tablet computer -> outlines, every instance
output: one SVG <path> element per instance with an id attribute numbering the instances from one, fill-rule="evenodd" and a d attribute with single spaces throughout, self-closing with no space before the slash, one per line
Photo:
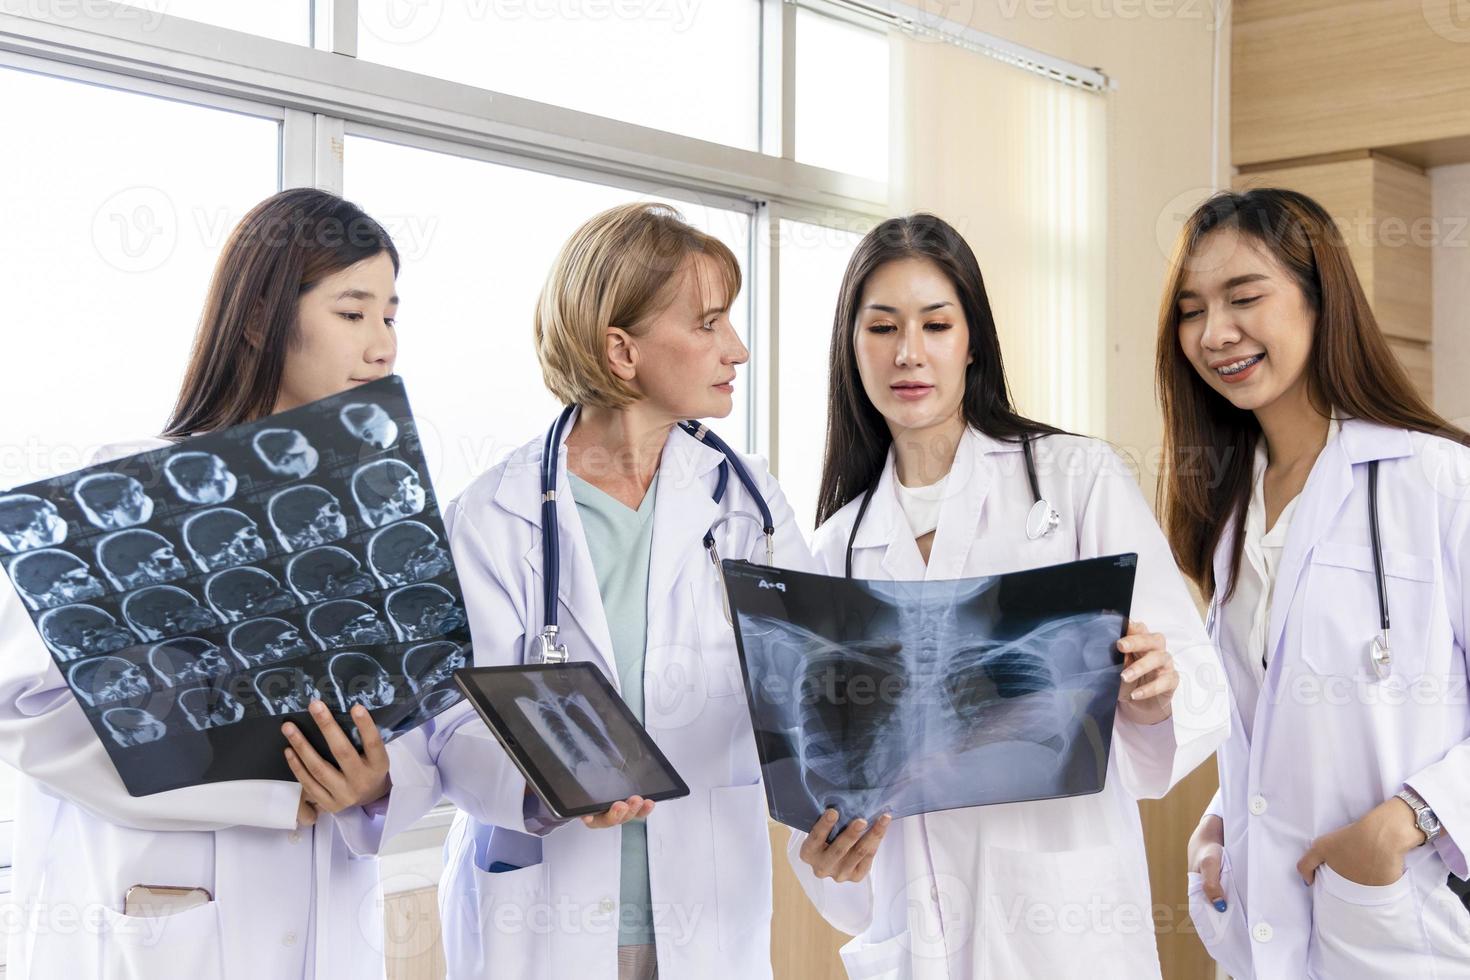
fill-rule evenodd
<path id="1" fill-rule="evenodd" d="M 554 817 L 561 819 L 606 811 L 612 804 L 637 795 L 654 802 L 686 796 L 689 788 L 599 669 L 590 662 L 456 669 L 454 679 Z"/>

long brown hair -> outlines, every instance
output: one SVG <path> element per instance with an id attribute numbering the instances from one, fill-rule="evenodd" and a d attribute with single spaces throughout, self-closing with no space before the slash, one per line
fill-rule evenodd
<path id="1" fill-rule="evenodd" d="M 1159 502 L 1174 557 L 1183 571 L 1209 596 L 1216 591 L 1212 557 L 1231 518 L 1242 527 L 1252 490 L 1255 446 L 1261 430 L 1253 412 L 1237 408 L 1212 389 L 1187 360 L 1178 338 L 1179 300 L 1189 262 L 1209 234 L 1227 227 L 1268 252 L 1289 272 L 1317 318 L 1306 370 L 1309 400 L 1325 418 L 1330 413 L 1470 443 L 1470 436 L 1435 413 L 1416 392 L 1382 335 L 1332 217 L 1313 199 L 1292 190 L 1260 188 L 1241 193 L 1221 192 L 1197 207 L 1180 232 L 1161 302 L 1156 357 L 1156 383 L 1164 417 L 1164 476 L 1159 485 Z M 1243 534 L 1235 534 L 1225 599 L 1234 591 L 1243 550 Z"/>
<path id="2" fill-rule="evenodd" d="M 281 192 L 255 206 L 233 231 L 217 261 L 178 397 L 163 433 L 164 437 L 183 437 L 235 425 L 269 415 L 276 403 L 287 354 L 298 342 L 298 298 L 321 280 L 385 251 L 391 258 L 396 277 L 400 258 L 388 232 L 357 206 L 331 193 L 302 187 Z"/>
<path id="3" fill-rule="evenodd" d="M 893 437 L 882 415 L 867 397 L 859 374 L 855 352 L 855 327 L 862 293 L 869 276 L 879 267 L 894 260 L 921 258 L 931 261 L 947 275 L 959 298 L 968 326 L 971 363 L 967 366 L 961 409 L 965 423 L 993 437 L 1014 440 L 1026 435 L 1060 434 L 1060 430 L 1021 416 L 1014 409 L 1004 371 L 998 334 L 978 261 L 966 241 L 950 224 L 931 214 L 921 213 L 886 220 L 866 235 L 855 249 L 845 272 L 834 317 L 829 354 L 829 402 L 825 454 L 817 507 L 818 526 L 877 481 Z"/>

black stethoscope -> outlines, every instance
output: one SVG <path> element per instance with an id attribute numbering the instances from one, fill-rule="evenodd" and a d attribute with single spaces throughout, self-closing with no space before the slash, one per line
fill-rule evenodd
<path id="1" fill-rule="evenodd" d="M 563 432 L 578 407 L 574 405 L 564 409 L 548 431 L 545 441 L 541 468 L 543 601 L 545 620 L 543 629 L 538 638 L 538 660 L 543 663 L 565 663 L 569 657 L 566 645 L 557 643 L 557 607 L 559 584 L 559 536 L 556 509 L 556 486 Z M 733 449 L 705 425 L 687 419 L 678 423 L 680 428 L 694 438 L 714 448 L 723 455 L 712 497 L 716 505 L 722 501 L 731 471 L 753 499 L 760 513 L 759 521 L 764 535 L 766 564 L 774 564 L 774 518 L 756 483 Z M 716 531 L 733 518 L 757 519 L 752 515 L 741 512 L 731 512 L 721 517 L 704 533 L 703 544 L 717 571 L 721 568 L 715 537 Z M 726 595 L 724 612 L 728 621 L 731 617 Z"/>
<path id="2" fill-rule="evenodd" d="M 1370 460 L 1369 465 L 1369 481 L 1370 533 L 1372 544 L 1377 595 L 1380 615 L 1380 632 L 1372 641 L 1370 648 L 1370 658 L 1379 679 L 1385 679 L 1392 674 L 1392 662 L 1389 639 L 1390 623 L 1387 594 L 1380 535 L 1377 496 L 1378 460 Z"/>
<path id="3" fill-rule="evenodd" d="M 1370 460 L 1368 464 L 1368 492 L 1370 515 L 1370 531 L 1380 623 L 1380 631 L 1371 641 L 1369 653 L 1371 663 L 1379 679 L 1387 679 L 1392 673 L 1392 659 L 1390 643 L 1390 620 L 1379 523 L 1378 491 L 1378 460 Z M 1211 604 L 1206 631 L 1213 637 L 1219 602 Z M 1263 652 L 1262 665 L 1266 669 L 1266 658 Z"/>
<path id="4" fill-rule="evenodd" d="M 1023 434 L 1021 441 L 1027 475 L 1034 502 L 1027 516 L 1025 529 L 1028 539 L 1035 541 L 1050 535 L 1060 524 L 1061 515 L 1041 494 L 1031 443 L 1031 437 Z M 857 532 L 877 486 L 878 480 L 864 492 L 847 544 L 845 563 L 845 575 L 851 579 L 854 544 Z"/>

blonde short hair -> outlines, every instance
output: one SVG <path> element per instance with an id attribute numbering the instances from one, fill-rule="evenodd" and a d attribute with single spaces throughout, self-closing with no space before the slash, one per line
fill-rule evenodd
<path id="1" fill-rule="evenodd" d="M 721 241 L 689 225 L 675 208 L 656 203 L 635 203 L 608 209 L 589 220 L 565 243 L 543 287 L 534 317 L 535 343 L 546 386 L 562 403 L 621 409 L 639 399 L 638 393 L 609 369 L 606 353 L 606 330 L 614 325 L 638 337 L 651 316 L 658 314 L 670 304 L 688 258 L 701 254 L 714 258 L 723 272 L 724 305 L 731 303 L 741 288 L 741 272 L 735 255 Z"/>

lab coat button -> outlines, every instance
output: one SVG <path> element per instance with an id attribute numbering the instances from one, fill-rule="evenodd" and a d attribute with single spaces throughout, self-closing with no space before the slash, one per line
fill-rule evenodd
<path id="1" fill-rule="evenodd" d="M 1253 935 L 1256 940 L 1262 943 L 1270 942 L 1274 935 L 1274 931 L 1268 923 L 1262 922 L 1256 925 L 1253 930 Z"/>
<path id="2" fill-rule="evenodd" d="M 1267 809 L 1267 803 L 1263 796 L 1257 795 L 1252 797 L 1249 803 L 1250 812 L 1254 815 L 1259 816 L 1265 813 Z"/>
<path id="3" fill-rule="evenodd" d="M 299 831 L 292 830 L 288 836 L 288 842 L 293 845 L 299 843 L 301 840 L 301 835 Z"/>
<path id="4" fill-rule="evenodd" d="M 297 942 L 297 935 L 294 931 L 286 933 L 282 941 L 283 945 L 289 947 L 294 946 Z"/>
<path id="5" fill-rule="evenodd" d="M 609 913 L 613 911 L 614 907 L 614 902 L 609 898 L 604 898 L 600 903 L 600 910 L 605 913 Z"/>
<path id="6" fill-rule="evenodd" d="M 930 893 L 931 899 L 937 903 L 939 899 L 939 890 L 937 886 L 931 886 Z"/>

